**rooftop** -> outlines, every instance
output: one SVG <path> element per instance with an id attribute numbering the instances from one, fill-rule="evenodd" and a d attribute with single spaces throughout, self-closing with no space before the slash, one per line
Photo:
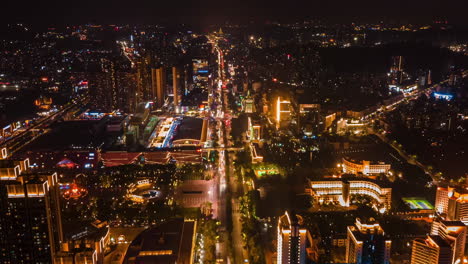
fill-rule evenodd
<path id="1" fill-rule="evenodd" d="M 125 257 L 124 263 L 131 261 L 134 263 L 157 264 L 162 263 L 169 264 L 174 263 L 190 263 L 192 255 L 192 242 L 195 229 L 195 222 L 184 221 L 183 219 L 177 219 L 162 224 L 156 227 L 151 228 L 144 231 L 133 240 L 129 248 Z"/>
<path id="2" fill-rule="evenodd" d="M 173 137 L 173 141 L 183 139 L 197 139 L 197 140 L 201 139 L 202 130 L 203 124 L 203 119 L 199 118 L 189 117 L 184 117 L 181 121 L 175 132 L 175 136 Z"/>
<path id="3" fill-rule="evenodd" d="M 95 147 L 104 143 L 105 139 L 104 126 L 101 127 L 101 121 L 87 121 L 68 121 L 59 123 L 53 127 L 51 132 L 40 137 L 27 146 L 25 150 L 35 151 L 40 150 L 64 150 L 76 147 Z"/>

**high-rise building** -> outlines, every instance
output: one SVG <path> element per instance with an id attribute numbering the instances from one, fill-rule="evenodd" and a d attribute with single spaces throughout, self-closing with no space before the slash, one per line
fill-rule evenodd
<path id="1" fill-rule="evenodd" d="M 59 193 L 57 174 L 25 173 L 28 165 L 28 161 L 12 161 L 4 160 L 2 163 L 2 175 L 8 171 L 20 172 L 15 178 L 11 172 L 9 174 L 8 179 L 0 181 L 0 234 L 0 263 L 9 263 L 40 264 L 52 263 L 52 257 L 59 248 L 59 243 L 63 240 L 63 235 L 60 212 Z"/>
<path id="2" fill-rule="evenodd" d="M 306 252 L 307 234 L 307 230 L 303 226 L 302 228 L 303 222 L 301 215 L 291 214 L 287 212 L 284 215 L 280 217 L 278 222 L 277 263 L 280 264 L 299 264 L 306 263 Z"/>
<path id="3" fill-rule="evenodd" d="M 454 189 L 449 187 L 448 188 L 442 187 L 438 187 L 436 191 L 435 208 L 437 213 L 442 214 L 444 213 L 445 214 L 447 213 L 448 207 L 449 193 Z"/>
<path id="4" fill-rule="evenodd" d="M 411 264 L 452 264 L 453 254 L 452 248 L 449 243 L 445 240 L 438 236 L 427 236 L 427 238 L 425 239 L 418 238 L 413 241 L 411 259 Z"/>
<path id="5" fill-rule="evenodd" d="M 172 71 L 173 87 L 173 100 L 174 108 L 177 109 L 179 105 L 179 82 L 180 76 L 179 71 L 177 67 L 172 67 Z"/>
<path id="6" fill-rule="evenodd" d="M 137 104 L 144 101 L 152 101 L 157 96 L 153 93 L 152 84 L 151 67 L 150 69 L 151 60 L 149 55 L 138 59 L 136 64 L 137 84 Z"/>
<path id="7" fill-rule="evenodd" d="M 151 69 L 152 82 L 152 86 L 154 93 L 156 96 L 157 107 L 162 107 L 164 104 L 166 97 L 166 82 L 165 69 L 162 67 L 158 67 L 160 68 Z"/>
<path id="8" fill-rule="evenodd" d="M 246 113 L 252 113 L 256 111 L 255 109 L 254 102 L 254 101 L 250 94 L 250 91 L 248 91 L 247 95 L 243 101 L 243 111 Z"/>
<path id="9" fill-rule="evenodd" d="M 138 100 L 138 84 L 137 80 L 138 74 L 136 73 L 118 70 L 116 65 L 112 60 L 102 59 L 100 72 L 91 73 L 88 75 L 89 83 L 89 92 L 91 96 L 93 106 L 102 111 L 111 112 L 117 110 L 128 112 L 134 111 Z"/>
<path id="10" fill-rule="evenodd" d="M 365 223 L 361 221 L 358 217 L 354 226 L 348 226 L 347 231 L 346 258 L 346 263 L 367 264 L 390 264 L 391 239 L 388 239 L 380 225 L 372 217 Z"/>
<path id="11" fill-rule="evenodd" d="M 436 193 L 435 207 L 437 212 L 441 215 L 444 219 L 452 221 L 461 221 L 465 224 L 468 224 L 468 192 L 462 189 L 458 189 L 449 187 L 438 187 Z"/>
<path id="12" fill-rule="evenodd" d="M 290 101 L 286 99 L 282 99 L 282 97 L 277 97 L 277 100 L 275 100 L 275 117 L 277 125 L 277 129 L 283 126 L 289 122 L 291 118 L 291 103 Z"/>
<path id="13" fill-rule="evenodd" d="M 450 263 L 455 263 L 459 260 L 462 260 L 464 256 L 465 246 L 467 231 L 467 227 L 463 222 L 459 221 L 445 221 L 440 219 L 436 219 L 433 223 L 431 229 L 431 235 L 440 237 L 449 243 L 451 247 L 453 253 L 452 258 Z"/>
<path id="14" fill-rule="evenodd" d="M 97 220 L 90 224 L 83 223 L 67 235 L 65 237 L 61 244 L 60 251 L 54 255 L 54 261 L 58 264 L 102 264 L 104 260 L 104 255 L 106 247 L 109 243 L 110 239 L 109 228 L 108 223 Z"/>
<path id="15" fill-rule="evenodd" d="M 392 58 L 392 65 L 390 69 L 390 73 L 391 81 L 392 84 L 401 84 L 403 81 L 403 57 L 401 56 L 395 56 L 393 57 Z"/>

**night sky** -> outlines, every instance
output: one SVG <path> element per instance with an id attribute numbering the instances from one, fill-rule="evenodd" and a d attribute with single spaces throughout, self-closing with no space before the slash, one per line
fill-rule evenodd
<path id="1" fill-rule="evenodd" d="M 447 19 L 450 23 L 468 25 L 468 0 L 462 0 L 365 0 L 325 0 L 321 1 L 311 0 L 247 0 L 216 1 L 210 0 L 200 1 L 178 0 L 113 0 L 85 0 L 69 1 L 45 0 L 35 1 L 7 0 L 2 2 L 0 22 L 25 22 L 39 24 L 63 24 L 95 22 L 96 23 L 152 23 L 157 22 L 188 23 L 199 26 L 228 21 L 245 23 L 251 21 L 260 22 L 297 20 L 301 18 L 320 18 L 335 22 L 350 22 L 354 21 L 375 22 L 382 20 L 389 22 L 429 22 L 439 18 Z"/>

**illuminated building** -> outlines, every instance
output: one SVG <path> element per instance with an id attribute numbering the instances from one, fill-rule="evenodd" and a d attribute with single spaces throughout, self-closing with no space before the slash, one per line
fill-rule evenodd
<path id="1" fill-rule="evenodd" d="M 455 189 L 449 187 L 447 188 L 442 187 L 438 187 L 436 191 L 435 205 L 436 211 L 440 214 L 446 214 L 448 210 L 448 206 L 449 194 L 450 193 Z"/>
<path id="2" fill-rule="evenodd" d="M 251 145 L 250 143 L 250 147 L 252 159 L 253 164 L 254 163 L 259 163 L 263 162 L 263 157 L 264 157 L 262 149 L 258 143 L 252 143 Z"/>
<path id="3" fill-rule="evenodd" d="M 446 221 L 439 219 L 435 219 L 432 224 L 431 229 L 431 235 L 440 237 L 444 240 L 448 242 L 450 246 L 452 251 L 451 260 L 449 263 L 457 263 L 457 261 L 462 260 L 464 256 L 466 239 L 467 231 L 467 227 L 463 222 L 459 221 Z"/>
<path id="4" fill-rule="evenodd" d="M 63 240 L 63 235 L 60 211 L 58 178 L 56 173 L 50 174 L 26 173 L 21 169 L 21 174 L 14 179 L 4 180 L 0 181 L 0 229 L 2 234 L 0 237 L 0 263 L 51 263 L 52 257 L 59 248 L 59 242 Z"/>
<path id="5" fill-rule="evenodd" d="M 367 264 L 374 263 L 385 264 L 389 264 L 390 260 L 391 240 L 388 239 L 380 225 L 372 217 L 365 224 L 358 217 L 354 226 L 347 226 L 347 233 L 346 256 L 346 263 Z"/>
<path id="6" fill-rule="evenodd" d="M 155 99 L 156 95 L 152 88 L 152 84 L 150 64 L 150 57 L 146 55 L 146 57 L 138 59 L 136 65 L 136 70 L 137 90 L 135 95 L 136 97 L 135 104 L 137 105 L 144 101 L 151 101 Z"/>
<path id="7" fill-rule="evenodd" d="M 325 120 L 324 131 L 326 131 L 330 126 L 331 128 L 331 126 L 336 119 L 336 113 L 334 113 L 329 115 L 328 114 L 325 118 Z"/>
<path id="8" fill-rule="evenodd" d="M 306 263 L 306 253 L 307 233 L 307 229 L 302 227 L 303 223 L 303 219 L 300 215 L 292 214 L 291 215 L 287 212 L 285 212 L 285 215 L 281 216 L 278 221 L 277 240 L 278 238 L 277 245 L 278 245 L 277 252 L 277 264 L 301 264 Z"/>
<path id="9" fill-rule="evenodd" d="M 155 69 L 151 69 L 152 83 L 152 88 L 156 97 L 157 107 L 162 107 L 164 104 L 166 97 L 166 82 L 165 69 L 162 67 L 160 67 Z"/>
<path id="10" fill-rule="evenodd" d="M 390 73 L 391 81 L 392 84 L 401 84 L 403 81 L 403 57 L 401 56 L 395 56 L 393 57 L 392 58 L 392 65 L 390 69 Z"/>
<path id="11" fill-rule="evenodd" d="M 48 97 L 43 97 L 41 96 L 40 98 L 36 99 L 34 103 L 38 108 L 46 110 L 50 109 L 52 102 L 52 98 Z"/>
<path id="12" fill-rule="evenodd" d="M 243 111 L 246 113 L 251 113 L 255 112 L 255 109 L 253 97 L 252 99 L 250 95 L 250 90 L 249 90 L 246 97 L 243 101 Z"/>
<path id="13" fill-rule="evenodd" d="M 170 135 L 172 141 L 170 145 L 174 147 L 193 146 L 202 146 L 205 141 L 206 143 L 207 136 L 208 124 L 208 120 L 199 118 L 189 117 L 185 117 L 179 121 L 180 123 L 174 131 L 175 135 Z"/>
<path id="14" fill-rule="evenodd" d="M 0 160 L 0 180 L 3 181 L 12 180 L 16 180 L 19 175 L 23 172 L 27 171 L 30 168 L 29 159 L 25 158 L 27 159 L 21 160 L 16 160 L 10 159 Z"/>
<path id="15" fill-rule="evenodd" d="M 318 200 L 320 203 L 327 202 L 338 202 L 343 206 L 349 206 L 351 195 L 356 194 L 366 195 L 370 197 L 375 201 L 378 208 L 384 212 L 391 208 L 391 197 L 392 189 L 390 188 L 382 187 L 376 183 L 370 180 L 350 179 L 345 180 L 337 179 L 338 180 L 316 181 L 310 181 L 310 192 L 314 199 Z"/>
<path id="16" fill-rule="evenodd" d="M 177 113 L 177 109 L 179 105 L 179 81 L 180 75 L 179 75 L 177 67 L 172 67 L 173 88 L 173 101 L 174 107 Z"/>
<path id="17" fill-rule="evenodd" d="M 428 236 L 424 239 L 419 238 L 414 240 L 412 246 L 411 260 L 411 264 L 452 264 L 453 254 L 452 248 L 449 243 L 445 240 L 438 236 Z"/>
<path id="18" fill-rule="evenodd" d="M 209 69 L 208 60 L 204 59 L 192 59 L 192 65 L 193 71 L 192 76 L 193 74 L 193 80 L 194 88 L 198 88 L 206 91 L 208 83 L 209 79 L 208 77 L 210 73 Z"/>
<path id="19" fill-rule="evenodd" d="M 433 95 L 435 99 L 440 100 L 450 101 L 452 100 L 454 96 L 450 94 L 435 92 L 434 91 Z"/>
<path id="20" fill-rule="evenodd" d="M 352 119 L 352 120 L 345 119 L 341 118 L 341 119 L 337 121 L 337 133 L 339 134 L 343 134 L 347 132 L 353 132 L 354 134 L 358 134 L 363 132 L 365 128 L 365 123 L 359 120 Z"/>
<path id="21" fill-rule="evenodd" d="M 177 219 L 162 223 L 161 225 L 147 229 L 137 236 L 132 242 L 126 253 L 123 263 L 165 263 L 169 264 L 182 263 L 193 263 L 196 229 L 196 222 L 182 219 Z"/>
<path id="22" fill-rule="evenodd" d="M 67 235 L 61 245 L 61 250 L 55 254 L 54 259 L 55 263 L 62 264 L 102 264 L 104 260 L 104 254 L 106 247 L 109 243 L 110 239 L 109 228 L 106 222 L 101 222 L 97 220 L 91 224 L 85 224 L 73 230 L 73 232 Z"/>
<path id="23" fill-rule="evenodd" d="M 299 110 L 300 116 L 299 121 L 301 128 L 306 136 L 310 137 L 314 134 L 318 134 L 319 132 L 323 131 L 323 123 L 322 116 L 320 112 L 320 104 L 299 104 Z"/>
<path id="24" fill-rule="evenodd" d="M 447 220 L 454 221 L 460 221 L 468 225 L 468 192 L 449 187 L 438 187 L 436 193 L 435 207 L 437 212 Z"/>
<path id="25" fill-rule="evenodd" d="M 372 164 L 370 161 L 366 161 L 364 160 L 360 162 L 359 163 L 353 160 L 344 158 L 342 160 L 342 164 L 343 172 L 351 174 L 356 174 L 361 173 L 365 175 L 373 175 L 383 173 L 387 173 L 391 170 L 391 165 L 380 162 L 376 164 Z"/>
<path id="26" fill-rule="evenodd" d="M 92 100 L 91 102 L 94 108 L 107 112 L 111 112 L 115 110 L 130 111 L 135 107 L 137 99 L 137 75 L 130 72 L 119 71 L 116 64 L 112 61 L 106 59 L 102 59 L 101 66 L 101 72 L 91 73 L 89 75 L 89 90 Z"/>
<path id="27" fill-rule="evenodd" d="M 261 125 L 256 122 L 252 121 L 252 120 L 249 116 L 248 118 L 248 131 L 249 129 L 248 137 L 251 141 L 255 142 L 259 142 L 262 138 L 262 130 Z"/>
<path id="28" fill-rule="evenodd" d="M 277 128 L 280 128 L 284 122 L 289 121 L 291 117 L 290 105 L 291 103 L 289 100 L 281 99 L 281 97 L 277 97 L 275 111 L 275 119 L 277 123 Z"/>
<path id="29" fill-rule="evenodd" d="M 389 89 L 396 92 L 402 92 L 403 94 L 407 94 L 412 92 L 418 88 L 418 85 L 416 84 L 410 84 L 408 85 L 389 85 Z"/>

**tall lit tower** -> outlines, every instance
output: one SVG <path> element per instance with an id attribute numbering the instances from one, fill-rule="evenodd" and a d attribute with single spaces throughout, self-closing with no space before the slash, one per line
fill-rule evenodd
<path id="1" fill-rule="evenodd" d="M 292 214 L 285 212 L 285 214 L 279 218 L 278 225 L 278 234 L 277 262 L 279 264 L 301 264 L 306 263 L 306 251 L 307 229 L 302 227 L 303 223 L 303 219 L 300 215 Z"/>
<path id="2" fill-rule="evenodd" d="M 362 222 L 360 218 L 357 218 L 354 226 L 348 226 L 347 231 L 346 256 L 346 263 L 366 264 L 369 263 L 390 264 L 390 260 L 391 240 L 387 238 L 381 226 L 372 217 L 366 223 Z"/>
<path id="3" fill-rule="evenodd" d="M 162 66 L 158 68 L 154 69 L 151 70 L 153 91 L 155 91 L 156 98 L 157 104 L 158 107 L 162 107 L 164 105 L 166 94 L 166 85 L 165 70 Z"/>
<path id="4" fill-rule="evenodd" d="M 276 104 L 276 116 L 277 128 L 280 128 L 283 121 L 286 121 L 290 119 L 290 113 L 291 115 L 290 106 L 291 102 L 288 100 L 282 99 L 281 97 L 277 97 Z"/>
<path id="5" fill-rule="evenodd" d="M 177 67 L 173 66 L 175 67 L 172 67 L 173 88 L 173 98 L 174 108 L 176 109 L 176 113 L 179 105 L 179 81 L 180 75 L 179 75 Z"/>
<path id="6" fill-rule="evenodd" d="M 447 221 L 436 219 L 433 223 L 431 229 L 431 235 L 440 237 L 449 243 L 453 253 L 451 256 L 451 263 L 455 263 L 460 260 L 463 260 L 465 249 L 466 238 L 467 232 L 467 227 L 463 222 L 459 221 Z"/>
<path id="7" fill-rule="evenodd" d="M 0 263 L 52 263 L 52 257 L 59 248 L 59 244 L 63 239 L 63 234 L 61 221 L 59 197 L 59 190 L 57 174 L 24 173 L 28 165 L 29 160 L 21 161 L 14 161 L 4 160 L 1 164 L 2 179 L 10 178 L 9 179 L 0 181 L 0 228 L 1 232 L 0 241 Z M 19 171 L 19 175 L 13 176 Z M 13 174 L 7 172 L 15 171 Z"/>
<path id="8" fill-rule="evenodd" d="M 452 264 L 453 254 L 452 248 L 449 243 L 445 240 L 438 236 L 428 236 L 424 239 L 418 238 L 413 241 L 411 259 L 411 264 Z"/>

